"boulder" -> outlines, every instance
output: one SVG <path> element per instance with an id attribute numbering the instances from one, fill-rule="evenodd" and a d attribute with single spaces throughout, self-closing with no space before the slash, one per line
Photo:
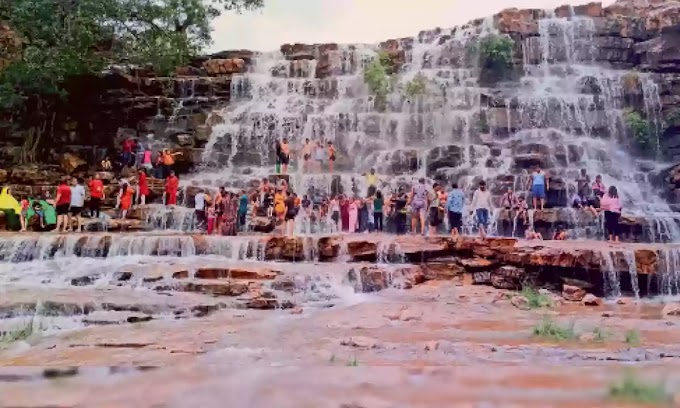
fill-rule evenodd
<path id="1" fill-rule="evenodd" d="M 245 60 L 238 58 L 232 58 L 228 59 L 210 59 L 204 62 L 203 63 L 203 67 L 209 76 L 227 75 L 245 72 Z"/>
<path id="2" fill-rule="evenodd" d="M 60 161 L 60 165 L 63 171 L 70 175 L 77 171 L 87 170 L 87 162 L 83 159 L 72 153 L 64 153 Z"/>
<path id="3" fill-rule="evenodd" d="M 586 294 L 581 301 L 581 303 L 585 306 L 601 306 L 603 302 L 601 299 L 596 296 L 592 294 Z"/>
<path id="4" fill-rule="evenodd" d="M 680 316 L 680 303 L 671 303 L 664 305 L 664 306 L 661 312 L 662 316 Z"/>
<path id="5" fill-rule="evenodd" d="M 519 295 L 515 295 L 517 296 L 513 296 L 510 300 L 510 303 L 517 308 L 521 310 L 529 310 L 530 308 L 529 301 L 526 297 Z"/>
<path id="6" fill-rule="evenodd" d="M 585 289 L 579 288 L 579 287 L 566 284 L 563 284 L 562 297 L 568 301 L 579 302 L 583 300 L 587 293 Z"/>

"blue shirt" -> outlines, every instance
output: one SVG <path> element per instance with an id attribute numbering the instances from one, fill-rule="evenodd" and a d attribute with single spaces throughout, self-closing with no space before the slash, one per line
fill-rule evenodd
<path id="1" fill-rule="evenodd" d="M 533 179 L 532 185 L 536 186 L 537 185 L 541 185 L 539 186 L 545 185 L 545 173 L 535 173 L 532 175 L 532 179 Z"/>
<path id="2" fill-rule="evenodd" d="M 451 212 L 458 213 L 462 213 L 464 205 L 465 197 L 463 191 L 460 189 L 455 189 L 449 192 L 446 204 L 446 209 Z"/>
<path id="3" fill-rule="evenodd" d="M 239 208 L 239 212 L 243 213 L 247 212 L 248 204 L 248 196 L 246 195 L 242 195 L 240 198 Z"/>

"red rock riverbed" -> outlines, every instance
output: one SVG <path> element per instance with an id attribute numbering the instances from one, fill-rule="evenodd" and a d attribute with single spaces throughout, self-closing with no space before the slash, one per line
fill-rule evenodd
<path id="1" fill-rule="evenodd" d="M 0 345 L 0 406 L 188 407 L 259 406 L 300 407 L 479 406 L 480 402 L 493 406 L 623 406 L 608 396 L 608 387 L 631 368 L 641 380 L 664 383 L 670 398 L 680 390 L 680 317 L 672 313 L 672 298 L 635 299 L 626 295 L 590 306 L 581 301 L 566 302 L 559 290 L 542 294 L 551 306 L 531 308 L 518 301 L 517 292 L 472 282 L 479 270 L 508 268 L 506 254 L 524 254 L 518 259 L 569 259 L 589 259 L 587 254 L 610 249 L 658 254 L 668 249 L 660 245 L 628 244 L 616 247 L 601 243 L 538 243 L 492 240 L 404 237 L 390 241 L 381 236 L 314 237 L 318 250 L 308 261 L 284 257 L 288 240 L 268 248 L 282 248 L 272 262 L 216 254 L 188 255 L 154 251 L 148 254 L 94 256 L 60 255 L 0 264 L 0 330 L 11 333 L 31 319 L 33 332 Z M 561 340 L 534 335 L 534 328 L 548 320 L 570 330 L 570 339 Z M 368 260 L 373 244 L 381 248 L 398 246 L 399 262 Z M 239 237 L 225 241 L 238 241 L 241 255 L 252 250 L 248 240 L 272 242 L 283 238 Z M 90 234 L 68 240 L 96 242 Z M 324 259 L 322 242 L 332 249 L 331 257 Z M 515 262 L 514 268 L 532 270 Z M 557 254 L 536 258 L 537 253 Z M 192 235 L 193 243 L 205 239 Z"/>

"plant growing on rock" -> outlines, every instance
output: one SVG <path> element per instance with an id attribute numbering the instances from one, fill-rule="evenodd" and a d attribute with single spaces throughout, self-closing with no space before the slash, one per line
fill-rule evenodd
<path id="1" fill-rule="evenodd" d="M 632 330 L 628 330 L 625 334 L 625 343 L 630 345 L 635 346 L 639 345 L 641 342 L 640 334 L 637 330 L 631 329 Z"/>
<path id="2" fill-rule="evenodd" d="M 651 134 L 648 123 L 641 113 L 637 111 L 632 110 L 625 113 L 624 116 L 625 123 L 628 130 L 632 136 L 636 146 L 641 152 L 651 155 L 656 154 L 657 150 L 657 145 L 653 135 Z"/>
<path id="3" fill-rule="evenodd" d="M 31 318 L 22 322 L 16 327 L 10 330 L 5 331 L 0 333 L 0 344 L 10 344 L 19 341 L 26 340 L 34 334 L 34 318 Z"/>
<path id="4" fill-rule="evenodd" d="M 420 95 L 426 94 L 427 90 L 427 79 L 423 75 L 419 73 L 412 80 L 407 83 L 405 91 L 406 95 L 410 98 Z"/>
<path id="5" fill-rule="evenodd" d="M 512 72 L 513 64 L 513 50 L 514 42 L 509 37 L 493 34 L 484 37 L 475 43 L 471 43 L 468 49 L 468 53 L 478 56 L 480 75 L 480 82 L 487 84 L 493 84 L 499 81 L 509 79 Z"/>
<path id="6" fill-rule="evenodd" d="M 368 85 L 370 93 L 371 93 L 374 99 L 374 105 L 377 110 L 381 111 L 386 108 L 387 100 L 387 96 L 392 88 L 390 78 L 388 74 L 388 68 L 391 63 L 389 56 L 385 51 L 378 53 L 378 57 L 373 60 L 364 70 L 364 82 Z"/>
<path id="7" fill-rule="evenodd" d="M 553 302 L 551 297 L 549 295 L 541 293 L 535 289 L 530 287 L 524 287 L 521 293 L 528 301 L 528 305 L 530 309 L 543 308 L 549 308 L 553 306 Z"/>
<path id="8" fill-rule="evenodd" d="M 611 385 L 609 389 L 609 394 L 610 398 L 620 401 L 629 403 L 648 404 L 664 404 L 668 402 L 668 397 L 663 383 L 652 383 L 646 382 L 635 375 L 632 371 L 628 371 L 621 380 Z"/>
<path id="9" fill-rule="evenodd" d="M 562 327 L 546 315 L 541 322 L 536 326 L 532 330 L 534 336 L 555 341 L 562 341 L 574 339 L 576 335 L 572 327 Z"/>

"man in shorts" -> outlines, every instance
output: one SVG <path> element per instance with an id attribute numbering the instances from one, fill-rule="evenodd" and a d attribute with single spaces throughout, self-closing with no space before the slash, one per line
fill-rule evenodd
<path id="1" fill-rule="evenodd" d="M 62 179 L 57 189 L 55 203 L 56 214 L 57 214 L 56 232 L 65 232 L 71 229 L 68 224 L 69 220 L 69 212 L 71 200 L 71 188 L 69 187 L 66 179 Z"/>
<path id="2" fill-rule="evenodd" d="M 72 224 L 72 217 L 76 218 L 77 224 L 76 230 L 80 232 L 82 231 L 82 217 L 81 217 L 85 202 L 86 192 L 84 186 L 84 181 L 82 178 L 73 179 L 73 186 L 71 189 L 70 212 L 70 216 L 68 222 L 69 228 Z"/>
<path id="3" fill-rule="evenodd" d="M 421 232 L 424 236 L 425 232 L 425 223 L 426 213 L 425 209 L 427 208 L 428 200 L 428 191 L 425 183 L 425 179 L 421 178 L 418 184 L 413 188 L 410 199 L 411 207 L 411 230 L 413 234 L 417 234 L 417 226 L 420 224 Z"/>

